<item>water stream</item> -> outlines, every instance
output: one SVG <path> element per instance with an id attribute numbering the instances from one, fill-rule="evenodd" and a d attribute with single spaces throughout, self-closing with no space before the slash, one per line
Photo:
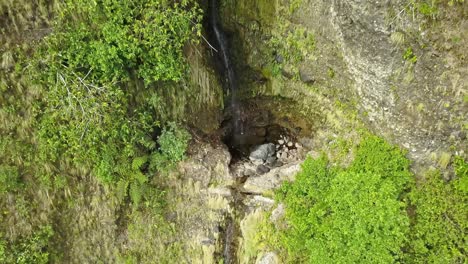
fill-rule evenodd
<path id="1" fill-rule="evenodd" d="M 241 118 L 241 105 L 237 97 L 237 82 L 233 64 L 232 64 L 229 52 L 227 38 L 219 22 L 219 0 L 210 0 L 210 23 L 218 49 L 218 55 L 222 62 L 225 74 L 227 78 L 227 89 L 230 95 L 230 105 L 229 107 L 232 115 L 231 122 L 232 129 L 230 135 L 234 138 L 244 134 L 242 121 Z M 233 209 L 232 215 L 227 216 L 225 225 L 223 249 L 223 263 L 228 264 L 236 263 L 237 238 L 239 232 L 238 219 L 243 211 L 243 196 L 238 190 L 238 182 L 232 188 L 234 199 L 231 205 Z"/>
<path id="2" fill-rule="evenodd" d="M 237 95 L 237 83 L 234 68 L 229 55 L 228 44 L 226 36 L 220 25 L 219 20 L 219 11 L 218 4 L 219 0 L 210 0 L 210 22 L 217 43 L 219 55 L 223 64 L 227 79 L 227 87 L 230 93 L 230 106 L 232 114 L 233 135 L 240 134 L 244 133 L 243 129 L 243 125 L 241 121 L 241 109 Z"/>

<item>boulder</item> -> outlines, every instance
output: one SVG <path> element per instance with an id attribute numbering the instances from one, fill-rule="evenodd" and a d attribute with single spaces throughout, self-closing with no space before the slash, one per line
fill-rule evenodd
<path id="1" fill-rule="evenodd" d="M 308 73 L 304 71 L 300 71 L 299 73 L 300 77 L 300 80 L 305 83 L 309 85 L 311 85 L 315 83 L 315 79 Z"/>
<path id="2" fill-rule="evenodd" d="M 259 194 L 264 194 L 277 188 L 281 186 L 282 182 L 287 181 L 293 181 L 295 178 L 295 176 L 300 169 L 300 162 L 296 162 L 272 169 L 267 173 L 264 174 L 257 177 L 252 177 L 248 178 L 242 187 L 242 191 L 245 192 Z"/>
<path id="3" fill-rule="evenodd" d="M 264 161 L 268 159 L 270 157 L 274 156 L 276 149 L 275 145 L 271 143 L 267 143 L 269 144 L 264 144 L 256 147 L 250 154 L 249 158 L 253 161 L 256 160 L 260 160 Z"/>
<path id="4" fill-rule="evenodd" d="M 276 264 L 280 263 L 279 260 L 278 256 L 273 252 L 268 252 L 257 259 L 255 263 L 258 264 Z"/>

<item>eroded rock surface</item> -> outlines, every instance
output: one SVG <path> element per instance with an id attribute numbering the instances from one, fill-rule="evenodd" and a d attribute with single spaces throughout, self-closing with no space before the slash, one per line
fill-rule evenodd
<path id="1" fill-rule="evenodd" d="M 272 191 L 280 186 L 282 182 L 287 181 L 293 181 L 296 173 L 300 170 L 300 162 L 294 162 L 296 163 L 287 164 L 277 168 L 272 169 L 271 171 L 265 174 L 258 176 L 248 178 L 242 187 L 242 191 L 247 193 L 264 194 Z"/>
<path id="2" fill-rule="evenodd" d="M 335 0 L 301 1 L 294 7 L 290 1 L 244 0 L 227 0 L 223 8 L 223 21 L 227 29 L 233 32 L 234 54 L 238 59 L 241 78 L 250 93 L 292 99 L 298 106 L 297 115 L 305 113 L 312 119 L 321 120 L 328 126 L 341 129 L 346 125 L 349 112 L 365 122 L 365 127 L 408 150 L 410 158 L 415 162 L 413 167 L 439 166 L 436 162 L 445 151 L 457 155 L 466 155 L 468 144 L 463 135 L 468 121 L 468 106 L 466 100 L 468 88 L 468 67 L 466 56 L 468 45 L 468 36 L 467 4 L 453 5 L 437 4 L 437 15 L 429 16 L 422 13 L 413 5 L 404 0 L 388 1 Z M 299 62 L 290 59 L 293 52 L 300 58 Z M 344 115 L 338 113 L 347 105 Z"/>

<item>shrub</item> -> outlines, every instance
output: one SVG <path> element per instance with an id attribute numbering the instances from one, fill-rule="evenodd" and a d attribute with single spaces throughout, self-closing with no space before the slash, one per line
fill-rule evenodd
<path id="1" fill-rule="evenodd" d="M 185 157 L 185 152 L 188 146 L 188 143 L 191 138 L 189 133 L 185 130 L 174 123 L 169 123 L 163 130 L 161 134 L 158 138 L 158 142 L 159 146 L 158 151 L 153 154 L 150 161 L 150 170 L 154 171 L 157 169 L 163 171 L 171 168 Z"/>
<path id="2" fill-rule="evenodd" d="M 357 149 L 355 159 L 349 168 L 345 169 L 329 166 L 328 160 L 323 156 L 314 160 L 309 157 L 304 163 L 300 172 L 293 183 L 285 183 L 278 193 L 278 199 L 286 204 L 286 220 L 289 226 L 286 230 L 280 230 L 277 234 L 280 247 L 287 249 L 288 260 L 299 263 L 307 262 L 314 263 L 390 263 L 400 260 L 402 253 L 401 248 L 405 242 L 405 237 L 409 229 L 409 220 L 405 210 L 405 204 L 401 199 L 401 195 L 409 183 L 411 175 L 408 169 L 409 162 L 399 150 L 376 137 L 370 136 L 363 140 Z"/>
<path id="3" fill-rule="evenodd" d="M 40 264 L 44 264 L 49 263 L 49 253 L 47 248 L 49 243 L 49 239 L 53 236 L 53 229 L 49 226 L 41 226 L 40 228 L 28 237 L 21 239 L 15 243 L 8 245 L 7 241 L 0 238 L 0 260 L 4 263 L 31 264 L 30 263 Z"/>
<path id="4" fill-rule="evenodd" d="M 112 82 L 128 80 L 133 71 L 147 83 L 162 80 L 180 80 L 184 74 L 185 67 L 182 47 L 189 41 L 194 40 L 200 30 L 201 11 L 194 0 L 177 1 L 163 0 L 147 0 L 125 1 L 102 0 L 94 1 L 78 0 L 80 1 L 66 1 L 64 8 L 60 10 L 56 24 L 57 31 L 49 39 L 49 47 L 48 51 L 51 57 L 75 71 L 85 74 L 95 82 L 100 81 Z"/>
<path id="5" fill-rule="evenodd" d="M 411 202 L 415 209 L 415 218 L 410 237 L 409 253 L 407 257 L 407 263 L 467 263 L 466 253 L 468 249 L 466 242 L 466 234 L 468 230 L 468 217 L 466 212 L 468 212 L 467 163 L 457 157 L 456 168 L 457 179 L 447 183 L 442 180 L 440 172 L 436 170 L 428 172 L 424 181 L 414 188 L 410 194 Z"/>
<path id="6" fill-rule="evenodd" d="M 151 135 L 163 121 L 154 102 L 158 94 L 153 90 L 181 79 L 185 73 L 183 46 L 188 42 L 196 40 L 200 27 L 201 12 L 194 0 L 179 1 L 159 0 L 113 1 L 109 0 L 87 1 L 67 1 L 58 12 L 53 34 L 47 37 L 35 55 L 33 77 L 45 91 L 43 100 L 38 111 L 39 157 L 43 161 L 77 167 L 90 171 L 103 182 L 118 184 L 119 193 L 126 197 L 128 191 L 134 202 L 139 201 L 148 177 L 145 173 L 150 155 L 157 153 L 164 156 L 166 162 L 178 162 L 181 158 L 182 146 L 176 144 L 174 150 L 158 151 Z M 41 177 L 43 183 L 50 184 L 53 172 Z M 152 88 L 141 90 L 142 81 Z"/>

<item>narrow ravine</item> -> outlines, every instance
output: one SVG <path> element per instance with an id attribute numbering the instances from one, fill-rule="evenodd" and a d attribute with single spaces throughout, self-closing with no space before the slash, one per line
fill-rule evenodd
<path id="1" fill-rule="evenodd" d="M 217 51 L 223 65 L 223 72 L 225 73 L 227 80 L 226 89 L 230 95 L 230 103 L 229 108 L 232 116 L 230 121 L 231 131 L 230 135 L 235 139 L 237 134 L 243 134 L 243 129 L 241 119 L 241 111 L 239 102 L 237 96 L 237 82 L 235 72 L 229 54 L 227 39 L 224 32 L 221 27 L 219 21 L 219 15 L 218 0 L 210 0 L 210 24 L 218 49 Z M 240 192 L 238 187 L 243 183 L 239 180 L 232 186 L 232 190 L 234 198 L 232 204 L 233 211 L 230 215 L 226 217 L 227 220 L 225 225 L 223 249 L 223 263 L 227 264 L 236 263 L 237 238 L 239 234 L 239 223 L 238 219 L 243 211 L 243 194 Z"/>
<path id="2" fill-rule="evenodd" d="M 219 16 L 219 0 L 210 0 L 209 13 L 209 30 L 212 34 L 211 38 L 216 49 L 216 56 L 219 62 L 218 73 L 225 78 L 224 87 L 229 97 L 228 105 L 225 109 L 227 118 L 224 123 L 224 142 L 228 147 L 231 153 L 230 175 L 235 182 L 229 186 L 232 196 L 230 204 L 231 211 L 226 216 L 222 236 L 222 252 L 223 264 L 240 263 L 238 254 L 242 247 L 240 243 L 242 235 L 241 222 L 251 209 L 248 204 L 254 197 L 264 197 L 254 190 L 245 190 L 245 184 L 250 178 L 270 181 L 268 172 L 298 160 L 300 155 L 291 154 L 297 151 L 293 142 L 284 139 L 293 138 L 289 130 L 275 123 L 272 113 L 256 102 L 247 100 L 241 101 L 239 94 L 238 80 L 230 52 L 228 39 L 220 23 Z"/>

